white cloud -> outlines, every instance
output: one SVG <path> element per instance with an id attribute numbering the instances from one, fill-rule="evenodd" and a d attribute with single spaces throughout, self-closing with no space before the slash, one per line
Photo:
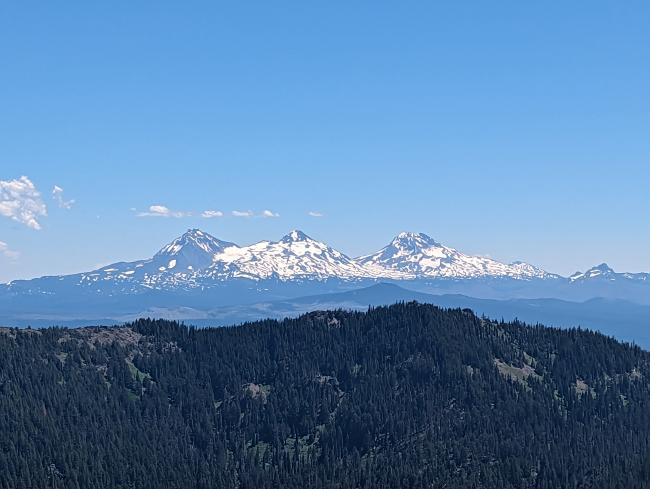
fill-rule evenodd
<path id="1" fill-rule="evenodd" d="M 147 211 L 138 213 L 138 217 L 152 217 L 179 218 L 186 217 L 191 215 L 191 213 L 182 211 L 176 211 L 169 208 L 163 205 L 151 205 Z"/>
<path id="2" fill-rule="evenodd" d="M 324 215 L 323 213 L 316 211 L 309 211 L 308 214 L 309 216 L 314 217 L 323 217 Z"/>
<path id="3" fill-rule="evenodd" d="M 0 255 L 10 259 L 17 259 L 19 256 L 19 252 L 15 251 L 11 249 L 10 248 L 6 242 L 0 241 Z"/>
<path id="4" fill-rule="evenodd" d="M 279 213 L 275 213 L 269 210 L 264 210 L 263 212 L 262 210 L 261 216 L 267 218 L 272 218 L 279 217 Z"/>
<path id="5" fill-rule="evenodd" d="M 233 209 L 232 214 L 234 217 L 251 217 L 255 214 L 251 211 L 245 211 L 234 210 Z"/>
<path id="6" fill-rule="evenodd" d="M 214 218 L 221 217 L 224 215 L 222 211 L 216 210 L 206 210 L 201 213 L 201 217 L 206 218 Z"/>
<path id="7" fill-rule="evenodd" d="M 60 208 L 67 209 L 71 209 L 76 200 L 73 199 L 65 201 L 63 194 L 63 188 L 55 185 L 52 191 L 52 197 L 57 203 Z"/>
<path id="8" fill-rule="evenodd" d="M 39 217 L 47 216 L 47 209 L 41 198 L 40 194 L 29 178 L 22 175 L 19 179 L 9 180 L 6 181 L 0 180 L 0 215 L 4 216 L 21 223 L 35 230 L 40 230 L 41 226 L 38 220 Z"/>

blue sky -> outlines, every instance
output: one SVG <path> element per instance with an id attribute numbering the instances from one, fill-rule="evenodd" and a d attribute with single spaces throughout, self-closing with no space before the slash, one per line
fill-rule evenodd
<path id="1" fill-rule="evenodd" d="M 401 230 L 421 231 L 463 251 L 508 261 L 522 259 L 564 275 L 606 260 L 617 270 L 650 271 L 650 195 L 650 32 L 647 28 L 650 5 L 641 1 L 613 2 L 401 2 L 246 2 L 72 2 L 6 2 L 0 5 L 0 176 L 0 244 L 0 280 L 80 271 L 113 261 L 145 258 L 189 227 L 199 227 L 221 238 L 244 244 L 263 239 L 276 239 L 296 227 L 352 256 L 377 250 Z M 12 193 L 20 176 L 28 177 L 48 214 L 35 216 L 40 231 L 15 212 L 29 189 Z M 153 205 L 165 206 L 178 217 L 138 217 Z M 208 219 L 199 216 L 205 210 L 222 211 L 225 216 Z M 253 211 L 254 217 L 233 217 L 233 210 Z M 260 217 L 265 209 L 279 217 Z M 64 190 L 53 196 L 54 185 Z"/>

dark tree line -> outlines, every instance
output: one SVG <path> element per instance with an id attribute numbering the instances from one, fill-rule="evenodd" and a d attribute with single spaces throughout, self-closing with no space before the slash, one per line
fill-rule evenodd
<path id="1" fill-rule="evenodd" d="M 543 488 L 650 488 L 650 353 L 595 333 L 489 321 L 464 310 L 442 310 L 433 306 L 410 303 L 372 309 L 365 313 L 319 312 L 280 322 L 268 320 L 231 328 L 197 329 L 163 320 L 141 320 L 122 328 L 0 330 L 0 488 L 148 488 L 341 488 Z"/>

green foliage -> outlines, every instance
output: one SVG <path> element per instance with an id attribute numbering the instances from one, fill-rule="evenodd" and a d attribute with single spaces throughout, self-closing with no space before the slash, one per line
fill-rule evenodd
<path id="1" fill-rule="evenodd" d="M 320 312 L 285 321 L 263 321 L 232 328 L 194 329 L 169 321 L 141 320 L 122 328 L 0 330 L 0 489 L 29 488 L 241 488 L 338 488 L 641 488 L 650 486 L 650 353 L 595 333 L 489 321 L 462 310 L 442 310 L 432 306 L 410 303 L 372 309 L 366 313 Z"/>

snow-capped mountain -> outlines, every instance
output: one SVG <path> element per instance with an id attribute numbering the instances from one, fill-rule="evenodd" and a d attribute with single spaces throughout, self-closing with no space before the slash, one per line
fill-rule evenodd
<path id="1" fill-rule="evenodd" d="M 431 278 L 448 278 L 467 279 L 491 277 L 495 278 L 532 279 L 558 277 L 526 263 L 518 262 L 507 264 L 485 257 L 467 255 L 439 243 L 425 234 L 403 232 L 398 235 L 386 246 L 375 253 L 360 257 L 356 261 L 372 276 L 399 280 L 404 279 Z"/>
<path id="2" fill-rule="evenodd" d="M 140 289 L 163 289 L 167 290 L 178 288 L 187 289 L 195 288 L 202 285 L 202 278 L 213 263 L 214 256 L 232 248 L 238 248 L 236 244 L 220 240 L 198 229 L 190 229 L 184 234 L 163 247 L 151 259 L 141 260 L 133 262 L 119 262 L 89 272 L 61 277 L 62 280 L 90 287 L 104 289 L 114 284 L 119 288 L 113 292 L 134 292 Z"/>
<path id="3" fill-rule="evenodd" d="M 162 262 L 160 266 L 170 270 L 176 268 L 184 270 L 200 270 L 209 267 L 213 262 L 214 256 L 223 252 L 229 248 L 239 248 L 236 244 L 220 240 L 198 229 L 190 229 L 181 236 L 162 248 L 153 258 L 153 262 Z"/>
<path id="4" fill-rule="evenodd" d="M 214 255 L 212 265 L 207 272 L 210 276 L 221 279 L 238 278 L 257 280 L 273 279 L 286 280 L 309 279 L 322 280 L 330 278 L 337 278 L 347 280 L 367 276 L 365 270 L 349 257 L 321 242 L 314 240 L 299 230 L 293 230 L 278 241 L 263 241 L 244 247 L 229 247 Z"/>
<path id="5" fill-rule="evenodd" d="M 650 283 L 650 274 L 646 273 L 617 273 L 610 267 L 605 262 L 584 272 L 576 272 L 568 278 L 571 283 L 585 283 L 591 281 L 615 281 L 646 282 Z"/>

